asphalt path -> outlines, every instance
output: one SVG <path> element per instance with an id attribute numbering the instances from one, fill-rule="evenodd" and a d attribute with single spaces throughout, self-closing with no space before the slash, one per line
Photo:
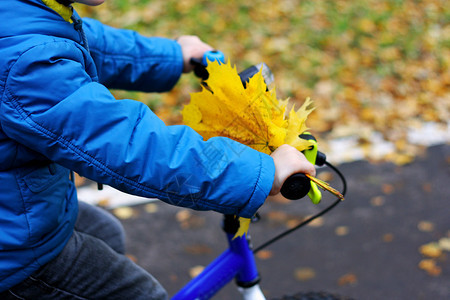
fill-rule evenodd
<path id="1" fill-rule="evenodd" d="M 358 299 L 450 299 L 450 254 L 448 244 L 450 233 L 450 145 L 441 145 L 429 148 L 411 164 L 399 166 L 389 163 L 372 164 L 364 161 L 343 164 L 338 167 L 347 177 L 348 189 L 345 201 L 316 222 L 297 231 L 260 252 L 257 261 L 262 280 L 261 286 L 268 297 L 276 297 L 301 291 L 326 291 Z M 132 216 L 122 220 L 127 233 L 129 255 L 141 266 L 153 274 L 166 288 L 171 296 L 189 281 L 192 275 L 210 262 L 226 248 L 226 243 L 221 227 L 222 216 L 214 212 L 198 212 L 175 207 L 158 201 L 153 203 L 134 206 Z M 252 243 L 256 246 L 332 203 L 335 199 L 327 196 L 318 207 L 305 200 L 288 202 L 277 199 L 268 200 L 260 210 L 261 220 L 251 225 L 250 231 Z M 232 282 L 216 295 L 214 299 L 240 299 Z M 335 187 L 342 188 L 338 178 L 329 174 L 327 169 L 320 169 L 323 175 Z"/>

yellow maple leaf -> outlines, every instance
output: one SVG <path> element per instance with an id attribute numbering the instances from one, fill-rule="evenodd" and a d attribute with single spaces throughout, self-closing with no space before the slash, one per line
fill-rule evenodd
<path id="1" fill-rule="evenodd" d="M 311 142 L 302 139 L 298 136 L 308 129 L 305 123 L 308 116 L 313 109 L 311 100 L 307 99 L 300 109 L 296 110 L 293 107 L 288 111 L 288 100 L 281 101 L 277 99 L 275 89 L 268 91 L 261 72 L 251 77 L 245 89 L 235 67 L 231 66 L 229 60 L 227 64 L 221 64 L 217 62 L 212 62 L 208 64 L 209 77 L 206 82 L 207 86 L 203 88 L 201 92 L 191 94 L 191 102 L 185 106 L 182 112 L 183 116 L 183 122 L 195 130 L 207 140 L 212 137 L 219 136 L 228 137 L 263 153 L 270 154 L 283 144 L 288 144 L 301 151 L 311 147 Z"/>
<path id="2" fill-rule="evenodd" d="M 308 149 L 313 143 L 298 136 L 308 129 L 305 123 L 308 116 L 314 108 L 312 108 L 312 101 L 308 98 L 298 111 L 293 107 L 288 111 L 288 100 L 281 101 L 277 99 L 275 89 L 268 91 L 261 71 L 253 76 L 244 89 L 236 68 L 231 66 L 230 61 L 226 64 L 221 64 L 215 61 L 208 64 L 207 69 L 209 76 L 201 92 L 191 94 L 191 102 L 185 106 L 182 112 L 184 123 L 198 132 L 206 140 L 212 137 L 221 136 L 230 138 L 263 153 L 270 154 L 283 144 L 288 144 L 300 151 Z M 239 217 L 240 227 L 234 238 L 243 236 L 249 229 L 250 219 Z"/>
<path id="3" fill-rule="evenodd" d="M 234 239 L 238 237 L 242 237 L 246 234 L 247 234 L 251 220 L 252 219 L 248 218 L 239 217 L 239 228 L 233 238 Z"/>

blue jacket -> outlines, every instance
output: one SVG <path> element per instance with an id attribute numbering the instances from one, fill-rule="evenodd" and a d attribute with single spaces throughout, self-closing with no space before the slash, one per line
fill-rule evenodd
<path id="1" fill-rule="evenodd" d="M 77 215 L 77 199 L 75 186 L 70 179 L 70 169 L 92 180 L 110 185 L 125 192 L 146 197 L 155 197 L 174 205 L 250 217 L 264 201 L 270 191 L 274 175 L 273 160 L 269 157 L 226 138 L 217 137 L 206 141 L 187 126 L 167 126 L 144 105 L 138 101 L 114 99 L 107 88 L 114 88 L 158 92 L 170 90 L 177 81 L 182 71 L 182 56 L 180 46 L 175 41 L 161 38 L 147 38 L 130 31 L 114 29 L 93 20 L 84 20 L 84 29 L 89 47 L 87 51 L 81 32 L 54 10 L 48 7 L 40 0 L 0 0 L 0 153 L 0 292 L 19 283 L 60 252 L 71 235 Z"/>

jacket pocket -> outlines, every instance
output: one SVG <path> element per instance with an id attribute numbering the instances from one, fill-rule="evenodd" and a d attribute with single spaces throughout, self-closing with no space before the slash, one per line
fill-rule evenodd
<path id="1" fill-rule="evenodd" d="M 54 163 L 51 163 L 46 166 L 33 171 L 25 176 L 24 175 L 24 180 L 29 189 L 34 193 L 39 193 L 45 190 L 51 186 L 63 177 L 68 175 L 69 171 L 65 168 L 61 166 Z"/>
<path id="2" fill-rule="evenodd" d="M 72 213 L 76 214 L 76 210 L 73 212 L 68 212 L 67 208 L 71 187 L 69 177 L 69 170 L 54 163 L 48 163 L 23 170 L 22 174 L 22 178 L 18 180 L 23 201 L 23 212 L 28 222 L 28 229 L 29 233 L 27 245 L 32 247 L 43 244 L 56 235 L 58 231 L 70 217 Z"/>

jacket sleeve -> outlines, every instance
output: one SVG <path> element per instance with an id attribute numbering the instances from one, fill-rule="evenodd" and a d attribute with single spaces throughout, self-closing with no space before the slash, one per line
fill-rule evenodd
<path id="1" fill-rule="evenodd" d="M 100 83 L 104 84 L 106 87 L 111 88 L 149 92 L 162 92 L 170 90 L 176 83 L 180 77 L 183 69 L 183 61 L 181 47 L 176 41 L 164 38 L 156 37 L 145 37 L 131 30 L 117 29 L 103 24 L 93 19 L 83 18 L 83 27 L 87 38 L 90 52 L 96 64 Z"/>
<path id="2" fill-rule="evenodd" d="M 270 191 L 274 176 L 274 165 L 271 157 L 226 138 L 218 137 L 206 141 L 187 126 L 167 126 L 142 103 L 130 100 L 115 100 L 106 87 L 92 80 L 85 70 L 83 48 L 76 51 L 66 41 L 33 48 L 25 52 L 12 67 L 8 76 L 0 110 L 0 123 L 4 131 L 9 137 L 60 164 L 90 179 L 110 185 L 125 192 L 146 197 L 156 197 L 171 204 L 201 210 L 213 210 L 228 214 L 236 214 L 246 217 L 252 216 L 264 201 Z"/>

